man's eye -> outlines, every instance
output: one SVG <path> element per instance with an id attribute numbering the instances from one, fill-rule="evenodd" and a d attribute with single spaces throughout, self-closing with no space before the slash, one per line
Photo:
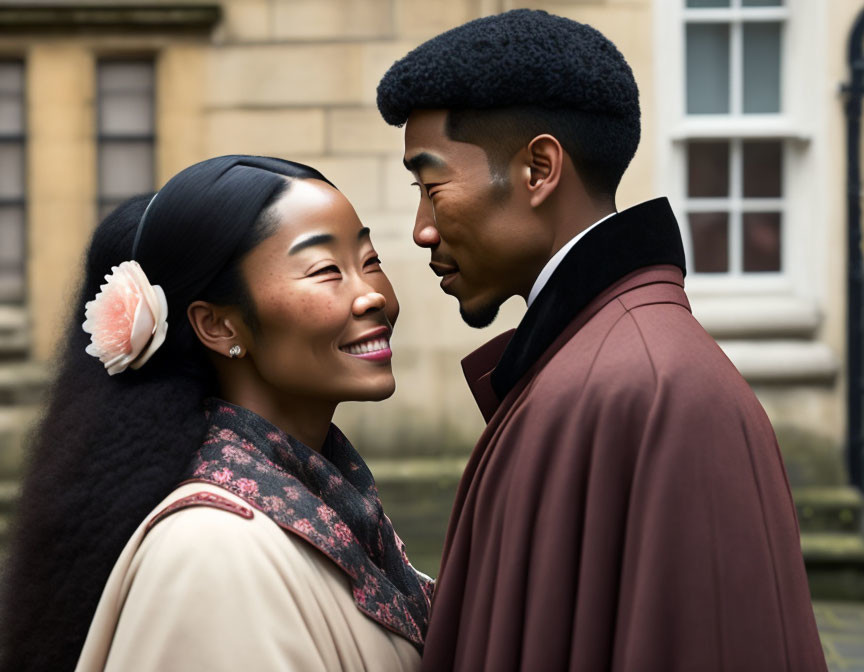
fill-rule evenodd
<path id="1" fill-rule="evenodd" d="M 334 273 L 338 274 L 340 271 L 338 267 L 334 265 L 331 265 L 324 267 L 315 271 L 310 274 L 310 277 L 313 276 L 329 274 Z"/>
<path id="2" fill-rule="evenodd" d="M 432 187 L 439 186 L 436 184 L 421 184 L 417 182 L 413 182 L 410 186 L 415 186 L 419 189 L 421 196 L 426 195 L 431 199 L 434 194 L 429 191 Z"/>

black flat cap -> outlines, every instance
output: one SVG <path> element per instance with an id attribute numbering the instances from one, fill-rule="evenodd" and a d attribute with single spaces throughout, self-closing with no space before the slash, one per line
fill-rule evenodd
<path id="1" fill-rule="evenodd" d="M 521 105 L 535 105 L 553 108 L 569 108 L 627 119 L 639 119 L 638 89 L 629 66 L 614 44 L 591 26 L 537 10 L 520 9 L 475 20 L 445 32 L 424 43 L 393 64 L 378 85 L 377 105 L 387 124 L 402 125 L 414 109 L 483 109 Z"/>

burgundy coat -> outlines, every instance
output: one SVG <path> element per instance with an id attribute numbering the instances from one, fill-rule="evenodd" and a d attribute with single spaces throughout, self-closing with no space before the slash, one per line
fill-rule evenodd
<path id="1" fill-rule="evenodd" d="M 575 246 L 515 331 L 503 334 L 467 358 L 462 364 L 488 425 L 466 467 L 452 514 L 426 642 L 424 671 L 720 672 L 824 671 L 826 667 L 810 602 L 794 506 L 777 441 L 763 409 L 742 376 L 693 317 L 683 288 L 683 260 L 677 226 L 664 198 L 630 209 L 603 223 Z M 670 263 L 642 265 L 646 259 L 665 258 Z"/>

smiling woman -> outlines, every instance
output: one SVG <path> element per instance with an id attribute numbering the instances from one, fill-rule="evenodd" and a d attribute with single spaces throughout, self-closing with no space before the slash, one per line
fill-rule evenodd
<path id="1" fill-rule="evenodd" d="M 134 198 L 109 215 L 95 231 L 86 259 L 86 274 L 71 319 L 48 409 L 32 442 L 17 531 L 6 579 L 2 634 L 2 669 L 152 670 L 191 669 L 413 670 L 419 667 L 432 584 L 409 564 L 402 544 L 382 510 L 372 474 L 330 419 L 341 400 L 383 400 L 395 391 L 389 342 L 399 305 L 366 229 L 342 194 L 318 172 L 300 164 L 262 157 L 228 156 L 204 161 L 177 174 L 152 198 Z"/>

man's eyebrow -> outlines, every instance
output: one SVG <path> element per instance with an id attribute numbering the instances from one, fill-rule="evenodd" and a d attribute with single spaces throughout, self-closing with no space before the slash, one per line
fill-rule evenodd
<path id="1" fill-rule="evenodd" d="M 426 152 L 422 152 L 409 159 L 403 158 L 403 164 L 411 172 L 418 172 L 423 168 L 429 167 L 434 168 L 442 168 L 446 166 L 445 162 L 440 158 L 432 154 Z"/>
<path id="2" fill-rule="evenodd" d="M 310 247 L 332 243 L 335 239 L 333 235 L 329 234 L 312 234 L 301 238 L 299 241 L 296 241 L 289 250 L 287 254 L 292 255 Z"/>

